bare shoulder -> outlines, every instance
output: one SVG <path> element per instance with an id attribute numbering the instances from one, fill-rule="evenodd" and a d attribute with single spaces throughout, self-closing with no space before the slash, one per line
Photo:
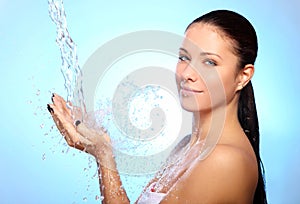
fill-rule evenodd
<path id="1" fill-rule="evenodd" d="M 215 170 L 216 171 L 220 171 L 224 172 L 228 171 L 233 172 L 231 171 L 238 172 L 242 172 L 241 170 L 247 169 L 250 170 L 253 166 L 255 170 L 257 167 L 257 162 L 255 156 L 249 153 L 249 152 L 242 148 L 237 146 L 231 145 L 225 145 L 219 144 L 221 145 L 216 145 L 216 147 L 212 152 L 207 158 L 206 160 L 200 161 L 196 164 L 195 169 L 196 170 L 199 168 L 211 168 Z"/>
<path id="2" fill-rule="evenodd" d="M 183 198 L 180 202 L 193 201 L 197 200 L 200 203 L 252 203 L 252 199 L 257 185 L 257 164 L 253 156 L 243 149 L 235 146 L 227 145 L 217 145 L 213 152 L 204 160 L 196 162 L 182 177 L 175 186 L 170 193 L 174 193 L 179 198 Z"/>
<path id="3" fill-rule="evenodd" d="M 248 201 L 252 202 L 252 197 L 255 191 L 257 182 L 257 161 L 246 151 L 239 147 L 228 145 L 217 145 L 214 151 L 206 159 L 195 164 L 195 166 L 190 171 L 188 180 L 195 181 L 193 185 L 194 185 L 205 192 L 203 196 L 207 194 L 207 199 L 211 199 L 212 195 L 215 198 L 231 202 L 240 200 L 241 203 L 248 203 Z"/>

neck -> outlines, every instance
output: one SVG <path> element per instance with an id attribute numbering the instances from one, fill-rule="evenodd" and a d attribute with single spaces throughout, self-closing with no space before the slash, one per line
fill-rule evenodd
<path id="1" fill-rule="evenodd" d="M 220 106 L 216 108 L 212 111 L 194 112 L 193 115 L 193 123 L 192 130 L 191 145 L 198 141 L 204 140 L 207 138 L 217 141 L 218 140 L 227 140 L 223 136 L 227 137 L 233 134 L 224 134 L 227 133 L 231 133 L 236 130 L 238 131 L 242 130 L 238 119 L 237 108 L 237 102 L 226 104 L 226 106 Z"/>

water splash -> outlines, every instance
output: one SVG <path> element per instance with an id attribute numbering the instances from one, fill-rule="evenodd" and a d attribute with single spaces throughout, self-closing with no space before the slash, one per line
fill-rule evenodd
<path id="1" fill-rule="evenodd" d="M 52 20 L 55 24 L 57 33 L 56 42 L 60 50 L 61 54 L 61 58 L 62 62 L 61 71 L 65 80 L 65 87 L 67 91 L 67 101 L 71 101 L 73 104 L 76 103 L 76 106 L 80 108 L 83 113 L 85 112 L 85 106 L 83 93 L 82 88 L 82 72 L 80 67 L 78 63 L 77 46 L 72 39 L 69 33 L 67 26 L 66 15 L 63 4 L 63 0 L 48 0 L 49 14 Z M 74 90 L 78 90 L 77 93 L 74 93 Z M 81 86 L 79 88 L 76 89 L 77 86 Z M 74 99 L 79 100 L 75 102 Z"/>
<path id="2" fill-rule="evenodd" d="M 49 15 L 56 26 L 56 43 L 59 48 L 61 56 L 61 61 L 62 63 L 60 69 L 65 81 L 64 85 L 67 92 L 66 100 L 72 102 L 72 105 L 68 104 L 72 110 L 74 119 L 83 119 L 86 114 L 86 109 L 82 86 L 82 76 L 83 76 L 81 67 L 79 65 L 77 51 L 77 46 L 71 37 L 69 31 L 68 31 L 66 15 L 64 8 L 63 0 L 48 0 L 48 7 Z M 66 143 L 62 143 L 63 136 L 58 144 L 63 146 L 63 151 L 56 150 L 57 146 L 53 147 L 53 152 L 51 153 L 58 152 L 68 154 L 70 150 L 70 147 L 67 147 Z M 86 195 L 81 198 L 83 202 L 89 202 L 88 196 Z M 90 191 L 90 185 L 88 185 L 86 191 Z M 37 91 L 35 95 L 39 95 L 39 91 Z M 91 168 L 90 161 L 89 159 L 89 168 Z M 88 172 L 84 171 L 86 177 Z M 43 160 L 45 159 L 45 155 L 43 155 Z M 81 113 L 77 113 L 79 109 Z M 72 107 L 76 107 L 76 109 Z M 75 155 L 73 152 L 73 156 Z"/>
<path id="3" fill-rule="evenodd" d="M 149 104 L 149 100 L 154 100 L 151 109 L 158 110 L 163 100 L 168 100 L 165 96 L 157 93 L 161 87 L 155 86 L 144 86 L 145 84 L 138 83 L 138 87 L 131 80 L 125 81 L 129 84 L 120 83 L 118 88 L 125 88 L 127 94 L 135 88 L 144 87 L 142 90 L 134 95 L 125 95 L 125 101 L 121 91 L 117 91 L 113 101 L 114 108 L 119 104 L 126 109 L 120 114 L 113 114 L 111 110 L 113 108 L 108 109 L 104 108 L 100 101 L 97 105 L 101 107 L 95 112 L 97 116 L 91 118 L 96 120 L 87 120 L 88 126 L 95 127 L 95 125 L 100 124 L 102 125 L 105 120 L 109 126 L 111 116 L 114 115 L 114 118 L 118 119 L 121 132 L 126 131 L 131 140 L 124 142 L 123 136 L 112 141 L 115 146 L 119 147 L 119 150 L 127 149 L 134 150 L 134 153 L 139 152 L 145 152 L 145 142 L 150 148 L 146 152 L 146 155 L 133 155 L 122 152 L 116 156 L 117 163 L 124 165 L 122 171 L 132 173 L 147 174 L 151 173 L 159 167 L 164 160 L 169 150 L 164 150 L 168 148 L 157 148 L 158 142 L 149 143 L 149 140 L 153 140 L 153 137 L 140 137 L 143 136 L 156 135 L 166 123 L 164 121 L 165 117 L 165 113 L 172 113 L 169 111 L 152 112 L 154 117 L 152 117 L 152 127 L 148 117 L 144 117 L 141 111 L 145 109 L 145 104 Z M 56 42 L 60 50 L 62 62 L 61 71 L 65 80 L 65 87 L 67 90 L 67 100 L 72 102 L 74 106 L 79 107 L 84 114 L 86 110 L 84 99 L 82 85 L 82 71 L 78 63 L 77 48 L 68 31 L 65 11 L 62 0 L 48 0 L 49 10 L 49 14 L 52 20 L 55 24 L 57 33 Z M 169 89 L 171 93 L 178 93 L 165 84 L 173 81 L 167 80 L 166 76 L 174 78 L 174 72 L 159 68 L 158 72 L 153 72 L 157 68 L 152 68 L 145 70 L 133 71 L 130 75 L 134 82 L 140 82 L 140 75 L 149 80 L 149 84 L 156 84 L 163 85 Z M 132 165 L 139 163 L 143 157 L 145 161 L 154 158 L 151 161 L 159 163 L 142 163 L 145 170 L 141 171 L 140 165 Z M 123 106 L 133 101 L 132 97 L 141 99 L 131 106 Z M 152 152 L 147 152 L 154 149 L 156 147 L 159 157 Z M 150 81 L 148 76 L 152 76 L 158 80 Z M 88 99 L 92 99 L 86 92 L 87 106 L 88 108 Z M 170 147 L 173 143 L 173 139 L 172 142 L 168 141 L 166 147 Z M 136 108 L 138 103 L 143 105 L 142 109 Z M 128 114 L 130 107 L 132 108 L 132 115 Z M 103 201 L 103 196 L 95 198 Z M 140 126 L 129 125 L 135 122 Z M 83 197 L 82 200 L 86 202 L 88 197 Z M 167 140 L 163 133 L 161 139 Z M 130 147 L 129 142 L 134 143 L 131 149 Z M 126 160 L 120 156 L 122 154 L 128 159 Z M 173 135 L 177 136 L 179 130 Z M 181 116 L 181 112 L 179 112 L 177 115 Z M 137 188 L 128 190 L 134 191 Z M 170 103 L 168 103 L 168 108 L 170 108 Z M 136 117 L 137 114 L 142 117 Z M 139 134 L 142 130 L 143 134 Z M 153 165 L 153 168 L 148 168 Z M 176 54 L 178 50 L 176 47 Z M 160 73 L 155 75 L 153 73 Z M 122 160 L 123 163 L 118 162 Z M 175 103 L 177 106 L 179 103 Z M 131 170 L 132 168 L 135 172 Z"/>
<path id="4" fill-rule="evenodd" d="M 101 201 L 101 203 L 104 199 L 104 197 L 102 196 L 96 195 L 95 198 L 96 201 Z"/>
<path id="5" fill-rule="evenodd" d="M 46 159 L 46 155 L 47 154 L 43 153 L 42 158 L 42 160 L 45 160 Z"/>

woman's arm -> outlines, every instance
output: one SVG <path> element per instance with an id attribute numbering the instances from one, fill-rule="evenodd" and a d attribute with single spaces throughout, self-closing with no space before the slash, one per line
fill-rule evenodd
<path id="1" fill-rule="evenodd" d="M 125 190 L 122 185 L 121 181 L 120 176 L 117 169 L 109 136 L 106 132 L 101 129 L 96 130 L 87 128 L 84 124 L 79 121 L 74 122 L 72 116 L 71 110 L 67 108 L 65 100 L 57 94 L 53 94 L 52 98 L 53 104 L 48 104 L 47 107 L 58 129 L 64 137 L 68 145 L 78 149 L 86 152 L 94 156 L 98 165 L 98 172 L 101 195 L 104 196 L 102 203 L 113 203 L 121 204 L 130 203 Z"/>
<path id="2" fill-rule="evenodd" d="M 88 135 L 85 137 L 96 138 L 92 139 L 93 147 L 86 147 L 86 151 L 91 153 L 95 158 L 97 163 L 100 188 L 101 194 L 104 198 L 101 203 L 110 204 L 125 204 L 130 203 L 125 190 L 122 185 L 119 173 L 117 169 L 116 163 L 114 157 L 113 150 L 109 138 L 107 134 L 101 130 L 97 131 L 89 129 L 82 123 L 76 120 L 76 130 L 83 136 Z"/>
<path id="3" fill-rule="evenodd" d="M 98 163 L 98 171 L 101 195 L 105 197 L 104 198 L 101 203 L 110 204 L 125 204 L 130 203 L 125 190 L 122 185 L 119 174 L 116 168 L 112 169 L 102 165 Z"/>

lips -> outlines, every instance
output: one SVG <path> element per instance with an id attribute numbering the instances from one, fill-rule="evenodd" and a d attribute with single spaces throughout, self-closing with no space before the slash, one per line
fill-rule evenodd
<path id="1" fill-rule="evenodd" d="M 188 86 L 182 82 L 181 81 L 180 86 L 181 91 L 195 93 L 203 93 L 203 91 L 201 90 L 194 89 Z"/>
<path id="2" fill-rule="evenodd" d="M 199 93 L 203 93 L 203 91 L 195 90 L 188 87 L 181 87 L 181 90 L 189 92 Z"/>

